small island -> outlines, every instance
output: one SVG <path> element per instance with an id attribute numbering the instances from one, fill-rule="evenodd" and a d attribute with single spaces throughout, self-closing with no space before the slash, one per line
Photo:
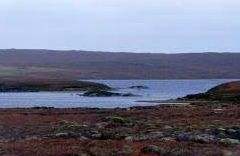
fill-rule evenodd
<path id="1" fill-rule="evenodd" d="M 135 86 L 131 86 L 128 88 L 133 89 L 140 89 L 138 90 L 143 89 L 149 89 L 149 87 L 142 85 L 139 85 Z"/>
<path id="2" fill-rule="evenodd" d="M 86 92 L 83 94 L 82 95 L 82 96 L 93 97 L 129 97 L 138 96 L 131 93 L 122 93 L 112 92 L 104 90 L 93 90 L 95 91 L 90 91 Z"/>
<path id="3" fill-rule="evenodd" d="M 85 81 L 67 80 L 61 79 L 22 79 L 18 80 L 8 80 L 0 81 L 0 92 L 31 92 L 50 91 L 83 91 L 102 90 L 111 90 L 112 88 L 104 84 L 97 83 L 93 82 Z"/>

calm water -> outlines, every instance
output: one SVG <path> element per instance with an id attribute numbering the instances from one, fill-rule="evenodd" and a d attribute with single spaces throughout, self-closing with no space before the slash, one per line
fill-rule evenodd
<path id="1" fill-rule="evenodd" d="M 80 92 L 49 92 L 27 93 L 0 93 L 0 107 L 3 108 L 24 107 L 43 106 L 63 108 L 64 107 L 95 107 L 106 108 L 123 107 L 127 107 L 139 105 L 152 105 L 152 104 L 137 102 L 143 100 L 161 100 L 172 99 L 190 94 L 204 92 L 213 87 L 222 83 L 227 82 L 234 81 L 232 80 L 224 80 L 219 80 L 94 80 L 94 82 L 98 82 L 106 84 L 112 87 L 117 88 L 116 92 L 128 93 L 132 93 L 141 96 L 133 97 L 84 97 L 77 95 L 82 93 Z M 149 87 L 149 89 L 144 89 L 140 90 L 136 89 L 129 89 L 128 87 L 136 85 L 143 85 Z"/>

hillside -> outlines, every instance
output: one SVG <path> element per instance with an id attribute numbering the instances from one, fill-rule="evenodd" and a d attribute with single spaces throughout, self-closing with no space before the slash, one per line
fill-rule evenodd
<path id="1" fill-rule="evenodd" d="M 211 89 L 205 93 L 202 93 L 193 95 L 189 95 L 184 98 L 184 99 L 191 100 L 200 100 L 217 101 L 221 101 L 233 103 L 238 103 L 239 105 L 240 99 L 240 81 L 234 81 L 236 82 L 231 82 L 220 85 L 215 87 Z"/>
<path id="2" fill-rule="evenodd" d="M 42 50 L 24 50 L 11 49 L 7 50 L 0 50 L 0 78 L 12 79 L 29 77 L 30 78 L 48 78 L 87 79 L 191 79 L 224 78 L 240 78 L 240 53 L 203 53 L 181 54 L 161 54 L 139 53 L 117 53 L 99 52 L 77 51 L 64 51 Z"/>

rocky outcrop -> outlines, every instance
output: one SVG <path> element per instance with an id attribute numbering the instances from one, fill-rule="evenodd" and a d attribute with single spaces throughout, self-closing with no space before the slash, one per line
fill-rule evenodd
<path id="1" fill-rule="evenodd" d="M 58 80 L 52 80 L 54 79 L 48 80 L 44 79 L 44 80 L 39 79 L 37 80 L 30 80 L 10 81 L 0 81 L 0 92 L 30 92 L 49 91 L 79 91 L 98 90 L 109 90 L 112 88 L 108 86 L 107 85 L 93 82 L 81 81 Z"/>
<path id="2" fill-rule="evenodd" d="M 240 81 L 235 81 L 237 82 L 232 82 L 223 84 L 215 87 L 211 89 L 205 93 L 196 94 L 192 95 L 188 95 L 182 99 L 187 100 L 201 100 L 218 101 L 222 101 L 235 103 L 239 103 L 240 101 Z"/>
<path id="3" fill-rule="evenodd" d="M 84 93 L 82 96 L 95 97 L 110 97 L 123 96 L 128 97 L 135 96 L 137 96 L 131 93 L 118 93 L 102 90 L 95 90 L 93 91 L 89 91 Z"/>
<path id="4" fill-rule="evenodd" d="M 220 144 L 227 147 L 232 146 L 239 145 L 240 143 L 240 141 L 236 139 L 226 138 L 222 139 L 219 141 Z"/>
<path id="5" fill-rule="evenodd" d="M 139 86 L 134 86 L 128 87 L 131 89 L 149 89 L 149 87 L 141 85 L 137 85 Z"/>

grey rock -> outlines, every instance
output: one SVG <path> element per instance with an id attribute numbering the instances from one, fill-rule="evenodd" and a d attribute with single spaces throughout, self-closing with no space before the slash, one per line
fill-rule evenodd
<path id="1" fill-rule="evenodd" d="M 165 136 L 162 132 L 149 132 L 151 133 L 137 135 L 133 136 L 129 136 L 125 138 L 125 140 L 130 141 L 137 141 L 152 140 L 159 139 Z"/>
<path id="2" fill-rule="evenodd" d="M 131 89 L 149 89 L 149 87 L 141 85 L 137 85 L 139 86 L 134 86 L 128 87 Z"/>
<path id="3" fill-rule="evenodd" d="M 216 137 L 214 135 L 204 134 L 193 134 L 189 132 L 187 133 L 188 132 L 184 132 L 182 133 L 177 136 L 177 140 L 180 141 L 191 141 L 201 143 L 208 143 L 216 141 Z"/>
<path id="4" fill-rule="evenodd" d="M 227 150 L 223 151 L 223 156 L 239 156 L 240 154 L 240 152 L 238 151 L 225 151 Z"/>
<path id="5" fill-rule="evenodd" d="M 207 134 L 201 134 L 197 135 L 192 135 L 190 138 L 190 140 L 195 142 L 202 143 L 207 143 L 214 142 L 216 138 L 215 137 L 215 136 Z"/>
<path id="6" fill-rule="evenodd" d="M 229 134 L 234 134 L 238 132 L 237 130 L 233 129 L 228 129 L 225 131 Z"/>
<path id="7" fill-rule="evenodd" d="M 90 130 L 86 132 L 85 131 L 85 136 L 92 139 L 101 139 L 102 135 L 102 133 L 100 131 L 96 130 Z"/>
<path id="8" fill-rule="evenodd" d="M 161 148 L 155 145 L 150 145 L 145 147 L 140 151 L 147 154 L 160 154 L 161 152 Z"/>
<path id="9" fill-rule="evenodd" d="M 239 145 L 240 143 L 240 141 L 236 139 L 226 138 L 225 139 L 221 139 L 219 142 L 219 144 L 220 144 L 224 146 L 232 146 Z"/>
<path id="10" fill-rule="evenodd" d="M 225 132 L 227 130 L 224 128 L 220 128 L 222 127 L 216 129 L 220 132 Z"/>
<path id="11" fill-rule="evenodd" d="M 100 90 L 96 90 L 94 91 L 90 91 L 86 92 L 81 96 L 94 97 L 109 97 L 122 96 L 126 96 L 128 97 L 133 96 L 137 96 L 131 93 L 118 93 L 106 91 Z"/>
<path id="12" fill-rule="evenodd" d="M 69 138 L 77 138 L 81 136 L 81 134 L 80 133 L 68 132 L 61 132 L 57 133 L 50 136 L 56 137 Z"/>
<path id="13" fill-rule="evenodd" d="M 176 141 L 175 138 L 171 137 L 164 137 L 160 139 L 163 141 Z"/>
<path id="14" fill-rule="evenodd" d="M 167 125 L 163 127 L 163 129 L 168 130 L 170 130 L 174 128 L 172 127 Z"/>
<path id="15" fill-rule="evenodd" d="M 125 133 L 120 131 L 116 132 L 112 131 L 108 130 L 110 131 L 103 131 L 102 134 L 101 139 L 109 140 L 107 139 L 118 140 L 123 139 L 127 136 L 129 135 Z"/>
<path id="16" fill-rule="evenodd" d="M 179 141 L 189 141 L 192 134 L 191 132 L 178 132 L 180 133 L 176 135 L 176 139 Z"/>
<path id="17" fill-rule="evenodd" d="M 69 134 L 65 132 L 61 133 L 57 133 L 53 136 L 58 137 L 67 137 Z"/>
<path id="18" fill-rule="evenodd" d="M 96 126 L 97 128 L 101 129 L 107 126 L 108 124 L 108 122 L 99 122 L 101 123 L 97 123 Z"/>
<path id="19" fill-rule="evenodd" d="M 88 140 L 90 139 L 84 136 L 81 136 L 79 139 L 82 141 Z"/>

